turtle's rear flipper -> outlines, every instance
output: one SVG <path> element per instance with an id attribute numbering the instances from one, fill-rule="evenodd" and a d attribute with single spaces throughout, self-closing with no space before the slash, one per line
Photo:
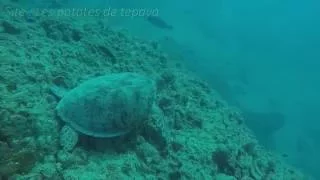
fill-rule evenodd
<path id="1" fill-rule="evenodd" d="M 78 133 L 70 127 L 68 125 L 64 125 L 66 126 L 63 126 L 60 132 L 60 144 L 64 150 L 69 151 L 73 150 L 73 149 L 76 145 L 78 141 Z"/>

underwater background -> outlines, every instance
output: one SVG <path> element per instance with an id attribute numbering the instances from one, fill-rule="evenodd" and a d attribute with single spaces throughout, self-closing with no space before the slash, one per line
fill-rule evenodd
<path id="1" fill-rule="evenodd" d="M 1 0 L 0 31 L 0 179 L 218 179 L 238 179 L 242 180 L 255 179 L 289 179 L 320 179 L 319 169 L 320 131 L 319 121 L 320 93 L 320 21 L 319 2 L 313 0 L 299 1 L 236 1 L 228 0 L 172 1 L 164 0 L 160 2 L 119 0 L 44 0 Z M 54 85 L 70 90 L 87 80 L 98 76 L 123 72 L 133 72 L 142 74 L 154 80 L 156 85 L 156 95 L 155 102 L 157 109 L 139 129 L 121 137 L 101 139 L 83 135 L 74 149 L 67 152 L 61 146 L 61 117 L 57 117 L 55 108 L 59 103 L 59 98 L 49 90 Z"/>

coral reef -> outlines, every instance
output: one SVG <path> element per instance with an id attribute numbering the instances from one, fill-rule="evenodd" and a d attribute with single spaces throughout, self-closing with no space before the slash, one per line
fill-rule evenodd
<path id="1" fill-rule="evenodd" d="M 144 41 L 132 36 L 124 30 L 113 30 L 107 27 L 98 19 L 83 20 L 69 17 L 34 17 L 32 22 L 22 17 L 13 16 L 8 12 L 0 14 L 0 63 L 0 177 L 20 179 L 76 179 L 93 180 L 108 179 L 112 180 L 121 179 L 185 179 L 236 179 L 247 180 L 254 179 L 277 180 L 281 179 L 304 180 L 304 175 L 287 164 L 280 158 L 262 148 L 256 141 L 250 130 L 244 125 L 241 112 L 229 106 L 204 82 L 185 69 L 181 60 L 163 52 L 157 42 Z M 147 76 L 155 80 L 157 88 L 157 95 L 154 113 L 142 127 L 131 133 L 122 137 L 103 139 L 98 139 L 82 136 L 79 145 L 71 152 L 63 151 L 59 145 L 59 131 L 61 127 L 54 110 L 57 104 L 57 98 L 51 94 L 49 89 L 52 84 L 69 89 L 90 78 L 115 72 L 136 72 Z M 6 4 L 1 1 L 0 5 L 3 9 Z M 12 8 L 19 5 L 9 4 Z"/>

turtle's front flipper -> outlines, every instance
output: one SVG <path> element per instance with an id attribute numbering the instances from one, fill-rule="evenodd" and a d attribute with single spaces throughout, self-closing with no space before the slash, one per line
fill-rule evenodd
<path id="1" fill-rule="evenodd" d="M 49 88 L 50 92 L 56 96 L 61 99 L 64 95 L 66 92 L 67 91 L 63 88 L 59 87 L 55 85 L 54 85 Z"/>
<path id="2" fill-rule="evenodd" d="M 64 150 L 69 151 L 70 151 L 74 148 L 78 141 L 78 133 L 69 126 L 68 125 L 64 125 L 66 126 L 63 126 L 60 132 L 60 144 Z"/>

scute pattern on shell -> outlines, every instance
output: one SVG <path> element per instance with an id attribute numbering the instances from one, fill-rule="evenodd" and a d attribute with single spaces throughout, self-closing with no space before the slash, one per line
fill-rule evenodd
<path id="1" fill-rule="evenodd" d="M 117 73 L 91 79 L 84 82 L 64 95 L 57 107 L 57 111 L 62 120 L 76 130 L 87 135 L 98 137 L 110 137 L 122 135 L 128 132 L 137 125 L 141 124 L 143 120 L 147 119 L 150 114 L 155 97 L 155 86 L 152 80 L 144 76 L 133 73 Z"/>

